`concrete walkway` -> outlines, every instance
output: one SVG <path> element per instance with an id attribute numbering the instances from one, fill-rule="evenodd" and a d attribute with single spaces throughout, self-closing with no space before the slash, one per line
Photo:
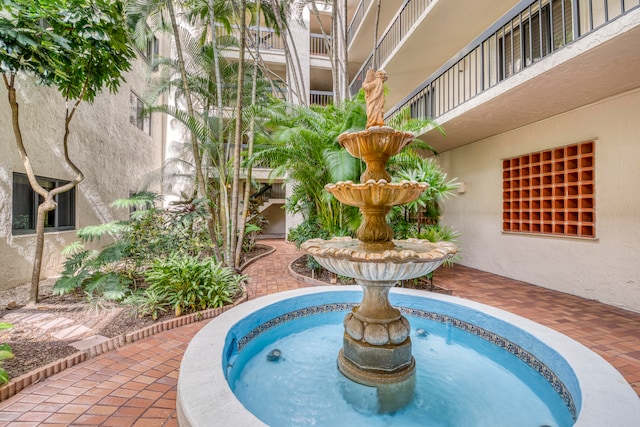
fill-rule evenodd
<path id="1" fill-rule="evenodd" d="M 91 359 L 25 389 L 15 396 L 0 404 L 0 426 L 70 426 L 177 426 L 175 411 L 176 386 L 180 361 L 190 340 L 207 322 L 199 322 L 154 335 Z M 438 270 L 435 281 L 439 286 L 452 289 L 454 295 L 467 298 L 507 310 L 555 329 L 575 339 L 601 355 L 616 367 L 640 395 L 640 314 L 619 309 L 592 301 L 542 288 L 460 266 Z M 287 265 L 299 255 L 294 246 L 281 240 L 272 240 L 263 242 L 277 248 L 275 253 L 249 266 L 244 272 L 252 279 L 248 289 L 249 297 L 253 299 L 267 294 L 309 286 L 292 278 L 287 272 Z"/>

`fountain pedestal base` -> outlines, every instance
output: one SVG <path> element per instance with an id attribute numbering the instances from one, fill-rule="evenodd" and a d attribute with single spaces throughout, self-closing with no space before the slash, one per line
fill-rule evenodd
<path id="1" fill-rule="evenodd" d="M 397 370 L 391 372 L 372 369 L 363 369 L 350 360 L 345 355 L 344 347 L 339 353 L 338 358 L 338 367 L 340 372 L 347 378 L 356 383 L 376 389 L 376 401 L 375 405 L 378 413 L 387 413 L 396 411 L 401 409 L 410 403 L 414 396 L 416 383 L 415 370 L 415 359 L 409 353 L 410 363 Z"/>
<path id="2" fill-rule="evenodd" d="M 413 358 L 411 352 L 411 341 L 408 337 L 402 344 L 377 346 L 360 341 L 356 341 L 345 332 L 343 340 L 343 347 L 342 351 L 343 357 L 364 372 L 379 372 L 387 375 L 403 371 L 414 364 Z"/>

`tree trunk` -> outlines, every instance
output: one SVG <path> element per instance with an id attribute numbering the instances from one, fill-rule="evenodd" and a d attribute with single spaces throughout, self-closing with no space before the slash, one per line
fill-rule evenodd
<path id="1" fill-rule="evenodd" d="M 166 3 L 169 14 L 176 47 L 176 52 L 185 100 L 187 105 L 187 112 L 190 117 L 195 117 L 193 103 L 191 96 L 191 92 L 185 65 L 184 57 L 178 25 L 173 5 L 173 0 L 167 0 Z M 208 197 L 207 186 L 202 166 L 202 159 L 199 144 L 197 139 L 193 132 L 190 132 L 191 146 L 193 153 L 196 172 L 196 186 L 201 197 Z M 216 246 L 217 238 L 213 224 L 213 219 L 207 221 L 210 237 L 212 241 L 212 245 Z M 210 206 L 209 210 L 211 215 L 212 211 Z"/>
<path id="2" fill-rule="evenodd" d="M 338 0 L 333 0 L 331 17 L 332 27 L 332 33 L 331 54 L 330 58 L 332 69 L 332 79 L 334 98 L 334 106 L 338 107 L 342 101 L 340 83 L 339 68 L 340 66 L 338 58 L 338 48 L 339 38 L 338 27 L 339 29 L 338 20 L 338 14 L 337 12 Z"/>
<path id="3" fill-rule="evenodd" d="M 239 219 L 238 230 L 238 239 L 236 244 L 235 253 L 234 266 L 239 269 L 241 261 L 245 233 L 246 221 L 248 216 L 251 190 L 252 172 L 252 168 L 248 166 L 244 191 L 243 202 L 243 210 Z M 257 82 L 258 60 L 260 54 L 259 49 L 259 43 L 254 43 L 255 50 L 252 79 L 252 87 L 251 100 L 252 106 L 255 106 L 257 95 Z M 255 119 L 255 115 L 252 114 L 249 126 L 248 143 L 248 150 L 247 157 L 251 158 L 253 151 Z M 260 22 L 260 12 L 261 0 L 256 0 L 257 19 L 258 25 Z"/>
<path id="4" fill-rule="evenodd" d="M 342 47 L 341 52 L 343 56 L 341 57 L 342 61 L 338 61 L 341 68 L 341 91 L 343 100 L 350 99 L 351 97 L 348 76 L 347 63 L 348 65 L 348 25 L 347 2 L 346 0 L 342 0 L 343 9 L 342 16 L 342 24 L 341 31 L 338 31 L 341 37 Z"/>
<path id="5" fill-rule="evenodd" d="M 242 0 L 240 10 L 240 38 L 238 72 L 237 95 L 236 103 L 237 113 L 234 142 L 233 165 L 233 172 L 230 219 L 231 221 L 229 247 L 225 251 L 225 256 L 228 261 L 228 265 L 237 268 L 233 255 L 238 236 L 239 190 L 240 179 L 241 153 L 241 148 L 243 137 L 242 133 L 244 104 L 243 103 L 244 75 L 245 70 L 244 63 L 246 44 L 246 0 Z"/>
<path id="6" fill-rule="evenodd" d="M 221 190 L 226 187 L 225 183 L 226 179 L 226 172 L 224 168 L 225 163 L 224 154 L 224 139 L 223 135 L 224 129 L 224 108 L 222 94 L 222 84 L 217 43 L 217 38 L 215 20 L 215 12 L 213 0 L 209 0 L 209 15 L 212 40 L 212 46 L 214 65 L 214 73 L 216 81 L 216 102 L 218 122 L 218 137 L 216 165 L 218 169 Z M 213 225 L 213 220 L 215 213 L 211 201 L 209 207 L 211 225 L 209 225 L 209 229 L 215 256 L 219 262 L 223 261 L 223 256 L 217 244 L 217 233 L 215 233 Z M 220 211 L 220 203 L 218 208 Z"/>
<path id="7" fill-rule="evenodd" d="M 379 65 L 377 62 L 378 60 L 377 56 L 378 38 L 379 18 L 380 16 L 381 0 L 377 0 L 376 9 L 375 22 L 374 33 L 374 37 L 373 44 L 374 42 L 373 50 L 372 67 L 375 71 Z"/>
<path id="8" fill-rule="evenodd" d="M 38 303 L 40 278 L 44 245 L 44 225 L 46 213 L 56 209 L 57 205 L 54 199 L 56 195 L 70 190 L 77 186 L 84 178 L 83 174 L 75 164 L 70 159 L 68 147 L 68 140 L 70 132 L 70 123 L 84 95 L 87 85 L 83 87 L 82 94 L 74 104 L 71 110 L 67 109 L 65 115 L 65 130 L 63 140 L 63 149 L 65 161 L 75 172 L 76 176 L 73 180 L 66 184 L 48 191 L 39 184 L 25 148 L 19 121 L 19 106 L 17 99 L 15 84 L 15 73 L 8 79 L 4 73 L 3 78 L 7 91 L 9 104 L 12 112 L 12 126 L 17 147 L 32 189 L 43 198 L 43 202 L 38 206 L 36 222 L 36 247 L 34 256 L 30 291 L 29 304 L 34 305 Z"/>
<path id="9" fill-rule="evenodd" d="M 39 283 L 40 279 L 44 244 L 44 239 L 45 217 L 48 212 L 56 209 L 57 205 L 53 198 L 54 195 L 48 194 L 44 201 L 38 206 L 36 226 L 36 244 L 31 281 L 31 284 L 29 300 L 29 305 L 34 305 L 38 303 L 39 295 Z"/>

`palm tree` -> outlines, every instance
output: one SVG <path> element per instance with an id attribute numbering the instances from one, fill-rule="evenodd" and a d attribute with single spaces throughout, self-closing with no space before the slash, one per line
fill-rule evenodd
<path id="1" fill-rule="evenodd" d="M 170 30 L 174 41 L 176 57 L 176 67 L 180 77 L 180 89 L 187 107 L 187 114 L 193 118 L 195 111 L 185 61 L 185 57 L 178 20 L 174 6 L 174 0 L 131 0 L 127 9 L 129 18 L 134 25 L 133 33 L 138 44 L 146 47 L 147 40 L 153 32 Z M 203 170 L 201 150 L 195 135 L 191 131 L 190 138 L 196 177 L 196 188 L 201 197 L 207 197 L 206 181 Z M 207 223 L 212 242 L 216 242 L 214 224 L 210 219 Z M 214 252 L 218 248 L 214 246 Z"/>
<path id="2" fill-rule="evenodd" d="M 324 190 L 326 183 L 349 180 L 357 181 L 364 169 L 364 164 L 347 153 L 337 142 L 337 138 L 342 132 L 364 130 L 366 123 L 366 113 L 362 90 L 354 100 L 346 101 L 338 107 L 305 107 L 283 103 L 270 107 L 271 119 L 264 125 L 272 130 L 251 161 L 264 160 L 274 167 L 273 176 L 286 176 L 293 187 L 293 193 L 284 208 L 290 213 L 301 213 L 304 219 L 303 227 L 312 234 L 305 232 L 304 238 L 353 234 L 361 222 L 357 208 L 340 204 L 335 198 Z M 434 151 L 420 140 L 416 141 L 388 161 L 388 170 L 395 180 L 416 180 L 430 183 L 430 189 L 406 208 L 397 207 L 391 214 L 400 215 L 400 209 L 416 210 L 436 204 L 453 192 L 455 180 L 448 181 L 434 160 L 422 158 L 417 149 Z M 406 130 L 415 130 L 434 125 L 430 120 L 413 119 L 394 124 Z"/>
<path id="3" fill-rule="evenodd" d="M 241 3 L 238 9 L 226 2 L 207 0 L 198 0 L 189 4 L 195 7 L 183 16 L 191 22 L 189 28 L 179 28 L 183 50 L 182 59 L 162 58 L 157 61 L 164 71 L 159 78 L 151 82 L 149 99 L 153 100 L 175 88 L 180 97 L 187 97 L 184 88 L 188 86 L 192 109 L 180 110 L 179 105 L 150 108 L 170 115 L 182 123 L 198 145 L 198 153 L 201 157 L 202 181 L 196 176 L 196 181 L 205 183 L 206 196 L 210 199 L 211 236 L 216 257 L 231 267 L 238 267 L 244 232 L 244 213 L 240 215 L 241 185 L 244 179 L 241 175 L 241 148 L 244 142 L 244 134 L 252 135 L 254 125 L 260 121 L 254 118 L 254 110 L 244 106 L 263 103 L 271 91 L 271 83 L 267 82 L 255 66 L 260 52 L 252 51 L 254 58 L 253 65 L 245 63 L 242 44 L 246 44 L 246 25 L 242 25 L 237 39 L 230 29 L 237 16 L 246 16 L 240 10 L 249 8 Z M 225 49 L 236 49 L 240 55 L 240 60 L 228 60 L 220 53 Z M 225 119 L 225 114 L 235 115 L 236 120 Z M 185 164 L 174 159 L 173 164 Z M 188 170 L 197 171 L 197 165 Z M 222 242 L 220 251 L 216 242 Z"/>

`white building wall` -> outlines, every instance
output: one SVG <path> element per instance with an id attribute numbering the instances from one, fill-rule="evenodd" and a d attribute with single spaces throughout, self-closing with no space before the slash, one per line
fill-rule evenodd
<path id="1" fill-rule="evenodd" d="M 446 172 L 466 183 L 466 192 L 445 202 L 443 221 L 462 233 L 459 243 L 462 253 L 460 263 L 467 266 L 640 312 L 640 196 L 637 189 L 640 178 L 640 122 L 637 117 L 640 103 L 639 89 L 508 132 L 488 138 L 441 154 L 439 160 Z M 595 179 L 596 239 L 568 238 L 536 235 L 510 234 L 502 232 L 502 159 L 589 140 L 595 140 Z"/>
<path id="2" fill-rule="evenodd" d="M 288 42 L 292 51 L 290 61 L 287 66 L 287 80 L 290 90 L 290 96 L 288 101 L 299 104 L 309 104 L 310 76 L 310 43 L 309 26 L 310 12 L 308 8 L 294 5 L 292 13 L 294 18 L 289 21 L 289 33 Z M 297 90 L 294 76 L 291 73 L 296 73 L 300 89 L 305 93 L 294 93 Z M 291 68 L 291 63 L 295 69 L 299 66 L 298 70 Z M 306 100 L 302 103 L 299 98 Z M 295 44 L 295 52 L 293 47 Z"/>
<path id="3" fill-rule="evenodd" d="M 130 91 L 134 90 L 140 97 L 144 95 L 146 64 L 138 61 L 115 96 L 103 91 L 92 104 L 82 103 L 71 123 L 70 156 L 86 177 L 76 189 L 76 229 L 91 224 L 97 224 L 127 217 L 128 212 L 116 211 L 109 206 L 115 199 L 128 197 L 130 191 L 138 190 L 145 174 L 161 166 L 164 134 L 163 119 L 159 114 L 152 117 L 151 137 L 130 123 Z M 55 89 L 35 85 L 29 78 L 21 77 L 19 84 L 20 119 L 25 145 L 37 176 L 69 180 L 75 175 L 65 164 L 62 149 L 65 103 Z M 6 98 L 6 90 L 2 84 L 0 91 L 0 157 L 0 275 L 0 290 L 19 285 L 30 281 L 35 244 L 35 235 L 12 235 L 12 194 L 13 172 L 25 172 L 17 150 L 11 126 L 11 114 Z M 46 233 L 42 277 L 48 277 L 59 273 L 65 257 L 60 254 L 62 248 L 76 239 L 76 230 Z"/>

